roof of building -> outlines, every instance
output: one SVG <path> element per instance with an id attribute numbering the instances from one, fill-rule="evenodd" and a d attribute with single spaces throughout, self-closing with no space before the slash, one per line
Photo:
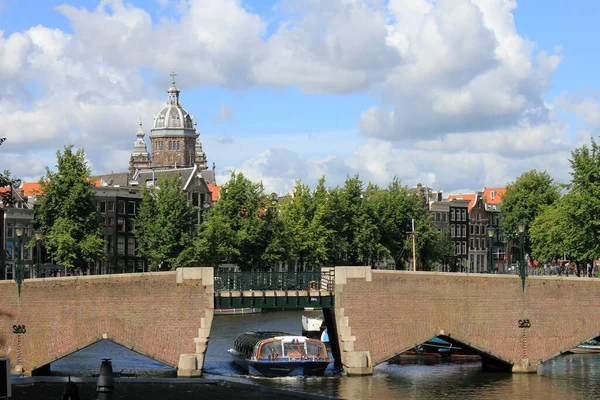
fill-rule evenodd
<path id="1" fill-rule="evenodd" d="M 212 201 L 214 203 L 218 201 L 219 200 L 220 192 L 220 186 L 215 185 L 217 184 L 210 183 L 207 185 L 211 193 Z"/>
<path id="2" fill-rule="evenodd" d="M 156 116 L 151 131 L 167 129 L 187 130 L 189 134 L 195 134 L 194 122 L 189 114 L 181 105 L 179 99 L 179 95 L 180 91 L 175 87 L 175 83 L 174 81 L 168 92 L 168 99 L 166 105 Z"/>
<path id="3" fill-rule="evenodd" d="M 504 188 L 484 188 L 483 192 L 483 196 L 486 198 L 486 204 L 501 204 L 502 200 L 502 197 L 506 191 L 506 190 L 505 186 Z"/>
<path id="4" fill-rule="evenodd" d="M 114 173 L 102 175 L 95 176 L 91 178 L 92 182 L 95 186 L 115 186 L 119 187 L 123 186 L 127 186 L 130 179 L 130 174 L 125 172 L 123 173 Z"/>
<path id="5" fill-rule="evenodd" d="M 449 195 L 448 198 L 449 201 L 458 200 L 462 200 L 469 201 L 468 208 L 469 213 L 471 210 L 475 205 L 477 200 L 477 194 L 473 193 L 467 193 L 465 194 L 457 194 Z"/>
<path id="6" fill-rule="evenodd" d="M 25 182 L 22 184 L 22 188 L 25 196 L 32 196 L 36 195 L 39 196 L 43 195 L 43 192 L 41 186 L 38 182 Z"/>

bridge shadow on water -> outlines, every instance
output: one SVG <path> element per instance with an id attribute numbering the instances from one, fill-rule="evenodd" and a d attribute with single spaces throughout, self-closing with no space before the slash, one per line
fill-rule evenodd
<path id="1" fill-rule="evenodd" d="M 70 354 L 50 364 L 50 371 L 42 371 L 41 375 L 64 376 L 97 376 L 99 372 L 102 360 L 106 358 L 111 359 L 114 373 L 116 377 L 176 377 L 176 369 L 120 345 L 110 340 L 101 340 L 80 350 Z"/>

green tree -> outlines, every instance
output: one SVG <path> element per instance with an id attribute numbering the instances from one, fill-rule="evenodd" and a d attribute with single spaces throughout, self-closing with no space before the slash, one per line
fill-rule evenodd
<path id="1" fill-rule="evenodd" d="M 442 270 L 449 271 L 449 266 L 453 265 L 455 261 L 455 244 L 452 239 L 451 234 L 449 229 L 444 229 L 440 231 L 437 231 L 435 243 L 434 248 L 434 254 L 432 258 L 433 261 L 437 261 L 441 264 Z"/>
<path id="2" fill-rule="evenodd" d="M 181 190 L 179 178 L 175 176 L 163 176 L 158 179 L 156 187 L 143 188 L 142 195 L 142 202 L 134 222 L 134 232 L 136 239 L 139 256 L 148 258 L 150 270 L 173 270 L 177 268 L 194 266 L 199 260 L 193 243 L 195 235 L 194 212 L 193 207 L 187 199 L 186 194 Z"/>
<path id="3" fill-rule="evenodd" d="M 36 206 L 35 220 L 44 234 L 44 244 L 55 261 L 69 268 L 76 268 L 85 269 L 104 256 L 104 241 L 101 237 L 101 230 L 98 219 L 92 186 L 90 182 L 90 172 L 85 157 L 84 150 L 80 149 L 73 153 L 71 145 L 64 147 L 64 152 L 57 151 L 57 172 L 52 171 L 47 167 L 45 176 L 40 179 L 41 190 L 44 195 Z"/>
<path id="4" fill-rule="evenodd" d="M 513 182 L 507 185 L 506 191 L 502 198 L 502 205 L 500 215 L 500 228 L 505 238 L 516 239 L 517 225 L 519 221 L 525 221 L 527 224 L 525 234 L 525 253 L 531 254 L 531 244 L 529 236 L 529 227 L 541 212 L 544 206 L 551 205 L 560 198 L 561 185 L 556 184 L 546 171 L 540 172 L 534 169 L 522 174 Z"/>
<path id="5" fill-rule="evenodd" d="M 325 211 L 324 204 L 317 195 L 318 188 L 313 196 L 308 186 L 297 180 L 293 195 L 283 199 L 280 218 L 283 228 L 283 234 L 287 241 L 288 247 L 287 260 L 296 263 L 298 269 L 303 270 L 321 267 L 327 263 L 327 247 L 330 233 L 324 221 Z"/>
<path id="6" fill-rule="evenodd" d="M 285 258 L 286 248 L 286 243 L 281 233 L 283 228 L 278 218 L 277 206 L 264 194 L 262 185 L 251 182 L 241 173 L 232 172 L 228 182 L 221 188 L 219 201 L 209 214 L 207 223 L 202 226 L 196 246 L 198 252 L 203 255 L 203 262 L 213 264 L 218 260 L 235 264 L 245 271 L 253 269 L 265 269 L 273 267 L 277 262 Z"/>
<path id="7" fill-rule="evenodd" d="M 7 169 L 2 173 L 0 173 L 0 188 L 9 188 L 9 190 L 4 191 L 0 191 L 0 200 L 5 206 L 12 206 L 14 203 L 14 190 L 20 186 L 21 182 L 18 178 L 11 178 L 11 173 Z M 7 138 L 0 138 L 0 145 L 2 145 Z M 4 257 L 1 254 L 0 257 Z"/>

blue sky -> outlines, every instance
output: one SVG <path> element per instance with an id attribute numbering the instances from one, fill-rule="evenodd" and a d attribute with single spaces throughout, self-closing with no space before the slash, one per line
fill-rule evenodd
<path id="1" fill-rule="evenodd" d="M 588 142 L 600 124 L 597 29 L 600 6 L 592 1 L 565 2 L 492 0 L 282 0 L 175 0 L 89 0 L 72 1 L 0 0 L 0 83 L 5 89 L 0 95 L 0 137 L 8 137 L 1 149 L 0 168 L 26 180 L 35 180 L 55 163 L 55 152 L 67 144 L 84 147 L 94 174 L 126 170 L 140 115 L 148 136 L 154 115 L 160 111 L 170 84 L 169 72 L 175 69 L 183 107 L 196 117 L 209 164 L 215 161 L 219 183 L 224 183 L 232 170 L 241 171 L 255 181 L 261 180 L 268 191 L 288 192 L 298 178 L 312 186 L 323 174 L 329 186 L 342 185 L 346 174 L 358 174 L 365 180 L 385 186 L 397 175 L 408 187 L 421 183 L 449 192 L 470 191 L 503 186 L 531 168 L 545 169 L 560 182 L 568 181 L 569 151 Z"/>

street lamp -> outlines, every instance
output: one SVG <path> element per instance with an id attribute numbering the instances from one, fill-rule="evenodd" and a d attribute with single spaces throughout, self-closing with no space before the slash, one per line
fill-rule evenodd
<path id="1" fill-rule="evenodd" d="M 40 247 L 40 243 L 43 238 L 43 232 L 39 228 L 34 231 L 36 243 L 36 263 L 37 261 L 36 268 L 36 278 L 41 278 L 42 272 L 40 258 L 41 260 Z"/>
<path id="2" fill-rule="evenodd" d="M 20 223 L 15 226 L 15 232 L 17 236 L 17 256 L 15 270 L 15 279 L 17 283 L 18 287 L 18 291 L 19 297 L 21 290 L 21 286 L 23 279 L 23 268 L 21 260 L 22 254 L 22 249 L 21 251 L 22 243 L 22 238 L 24 231 L 24 226 Z"/>
<path id="3" fill-rule="evenodd" d="M 488 226 L 487 230 L 488 236 L 488 247 L 489 251 L 488 266 L 488 273 L 492 273 L 493 263 L 492 265 L 493 259 L 493 238 L 496 230 L 494 226 Z"/>
<path id="4" fill-rule="evenodd" d="M 526 270 L 524 252 L 524 241 L 526 222 L 522 220 L 517 223 L 518 233 L 520 240 L 520 269 L 519 271 L 522 282 L 522 288 L 524 292 L 524 290 L 526 275 Z"/>

